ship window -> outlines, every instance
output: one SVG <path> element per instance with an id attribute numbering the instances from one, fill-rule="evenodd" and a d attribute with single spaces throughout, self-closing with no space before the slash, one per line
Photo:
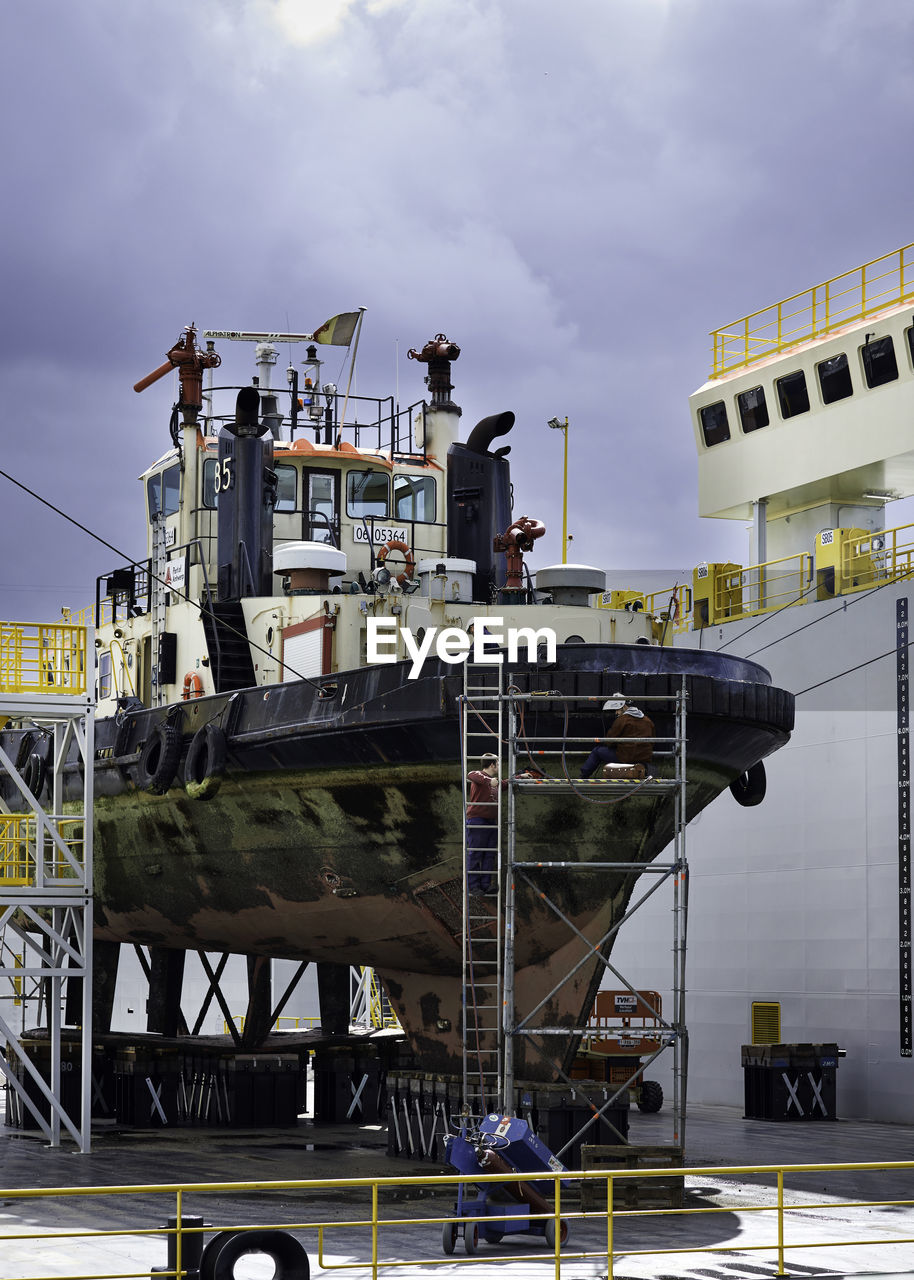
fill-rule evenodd
<path id="1" fill-rule="evenodd" d="M 389 490 L 388 477 L 383 472 L 369 471 L 350 471 L 347 476 L 347 515 L 358 517 L 386 517 L 388 513 Z"/>
<path id="2" fill-rule="evenodd" d="M 102 650 L 99 654 L 98 677 L 98 686 L 97 697 L 100 699 L 109 697 L 112 690 L 112 665 L 111 654 L 109 650 Z"/>
<path id="3" fill-rule="evenodd" d="M 737 397 L 737 403 L 743 432 L 750 432 L 764 427 L 769 424 L 769 416 L 763 387 L 759 386 L 740 393 Z"/>
<path id="4" fill-rule="evenodd" d="M 217 505 L 217 498 L 215 486 L 215 479 L 219 461 L 214 457 L 204 459 L 202 474 L 202 503 L 205 508 L 215 509 Z"/>
<path id="5" fill-rule="evenodd" d="M 909 352 L 913 365 L 914 363 L 914 327 L 906 329 L 907 342 L 908 341 Z"/>
<path id="6" fill-rule="evenodd" d="M 400 520 L 434 523 L 436 514 L 436 482 L 434 477 L 402 475 L 394 476 L 394 518 Z"/>
<path id="7" fill-rule="evenodd" d="M 725 404 L 722 400 L 699 409 L 699 415 L 705 444 L 709 447 L 730 439 L 730 433 Z"/>
<path id="8" fill-rule="evenodd" d="M 852 395 L 853 387 L 847 357 L 842 353 L 820 363 L 816 366 L 822 397 L 824 404 L 829 404 Z"/>
<path id="9" fill-rule="evenodd" d="M 180 502 L 180 468 L 177 464 L 149 478 L 147 484 L 148 503 L 150 519 L 171 515 L 178 511 Z"/>
<path id="10" fill-rule="evenodd" d="M 781 416 L 785 419 L 807 412 L 810 406 L 805 374 L 801 369 L 777 380 L 776 385 Z"/>
<path id="11" fill-rule="evenodd" d="M 862 349 L 863 363 L 867 386 L 873 388 L 897 379 L 898 371 L 892 338 L 888 336 L 865 344 Z"/>
<path id="12" fill-rule="evenodd" d="M 297 482 L 297 470 L 294 466 L 284 465 L 276 465 L 275 470 L 277 481 L 276 501 L 274 509 L 278 512 L 289 512 L 296 510 Z"/>

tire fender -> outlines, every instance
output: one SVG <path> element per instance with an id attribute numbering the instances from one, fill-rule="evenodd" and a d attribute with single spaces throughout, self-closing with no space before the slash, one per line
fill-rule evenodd
<path id="1" fill-rule="evenodd" d="M 297 1238 L 285 1231 L 274 1229 L 262 1229 L 240 1232 L 227 1231 L 218 1233 L 207 1244 L 204 1250 L 200 1270 L 200 1280 L 233 1280 L 235 1265 L 240 1258 L 249 1254 L 261 1254 L 272 1258 L 275 1268 L 275 1280 L 310 1280 L 310 1267 L 307 1253 Z"/>
<path id="2" fill-rule="evenodd" d="M 765 797 L 767 785 L 764 763 L 760 761 L 755 764 L 745 773 L 741 775 L 732 782 L 729 789 L 738 804 L 744 807 L 754 807 L 761 803 Z"/>
<path id="3" fill-rule="evenodd" d="M 174 780 L 178 767 L 182 745 L 182 736 L 177 727 L 167 722 L 160 722 L 149 735 L 143 748 L 138 765 L 138 784 L 141 789 L 155 795 L 165 794 Z"/>
<path id="4" fill-rule="evenodd" d="M 184 783 L 187 794 L 192 800 L 210 800 L 219 789 L 225 770 L 227 754 L 227 742 L 225 733 L 216 723 L 210 722 L 202 727 L 194 736 L 189 747 L 184 768 Z"/>

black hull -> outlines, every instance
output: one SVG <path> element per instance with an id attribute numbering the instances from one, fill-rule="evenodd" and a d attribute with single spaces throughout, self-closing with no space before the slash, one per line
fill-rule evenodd
<path id="1" fill-rule="evenodd" d="M 328 697 L 303 681 L 191 701 L 174 708 L 144 710 L 96 723 L 95 887 L 97 936 L 112 941 L 371 965 L 381 974 L 409 1037 L 430 1067 L 453 1070 L 459 1055 L 462 808 L 457 700 L 464 686 L 460 669 L 428 663 L 421 680 L 408 681 L 404 664 L 361 669 L 323 681 Z M 737 777 L 786 741 L 793 723 L 793 696 L 771 687 L 766 671 L 752 663 L 712 653 L 641 646 L 581 645 L 560 649 L 556 665 L 509 667 L 506 686 L 597 698 L 591 710 L 569 712 L 568 735 L 595 738 L 605 730 L 600 701 L 619 688 L 632 698 L 675 695 L 684 680 L 689 699 L 687 810 L 691 818 Z M 671 795 L 638 794 L 612 807 L 591 805 L 567 794 L 523 797 L 518 802 L 518 858 L 534 861 L 651 862 L 672 838 L 673 814 Z M 228 740 L 228 766 L 221 787 L 210 800 L 192 799 L 181 785 L 181 770 L 164 796 L 142 790 L 139 769 L 144 744 L 170 711 L 180 719 L 185 749 L 201 726 L 215 719 Z M 533 892 L 521 886 L 518 893 L 517 982 L 519 1003 L 534 1004 L 575 964 L 582 947 Z M 625 911 L 638 876 L 628 870 L 544 874 L 539 884 L 594 944 Z M 594 960 L 544 1010 L 545 1023 L 574 1026 L 586 1012 L 601 971 Z M 542 703 L 529 711 L 528 733 L 560 737 L 566 724 L 557 703 Z M 659 736 L 675 733 L 671 713 L 652 709 Z M 581 750 L 566 762 L 575 777 Z M 658 760 L 654 773 L 671 772 L 672 764 Z"/>

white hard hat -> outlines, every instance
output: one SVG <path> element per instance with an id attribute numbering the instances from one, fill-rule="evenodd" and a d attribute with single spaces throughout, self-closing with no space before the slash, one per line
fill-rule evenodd
<path id="1" fill-rule="evenodd" d="M 603 704 L 602 711 L 618 711 L 623 709 L 626 704 L 626 699 L 622 694 L 616 693 Z"/>

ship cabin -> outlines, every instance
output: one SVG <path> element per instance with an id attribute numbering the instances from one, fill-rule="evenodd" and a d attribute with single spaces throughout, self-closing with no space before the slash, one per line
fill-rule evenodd
<path id="1" fill-rule="evenodd" d="M 657 620 L 619 602 L 617 612 L 594 608 L 606 574 L 587 566 L 548 566 L 512 585 L 506 572 L 505 548 L 494 546 L 514 521 L 506 450 L 492 444 L 513 425 L 513 413 L 482 420 L 463 444 L 456 439 L 461 412 L 446 390 L 400 410 L 388 399 L 343 396 L 335 387 L 293 399 L 255 379 L 252 388 L 208 387 L 198 419 L 172 426 L 173 446 L 142 475 L 147 531 L 147 557 L 99 578 L 95 606 L 99 714 L 110 714 L 133 699 L 151 706 L 299 678 L 320 679 L 367 664 L 369 618 L 395 619 L 386 653 L 390 662 L 408 657 L 401 629 L 420 636 L 431 627 L 469 628 L 480 614 L 502 619 L 504 627 L 555 626 L 558 643 L 653 641 Z"/>
<path id="2" fill-rule="evenodd" d="M 751 565 L 704 564 L 694 570 L 694 628 L 855 591 L 913 572 L 914 525 L 886 529 L 886 504 L 914 494 L 914 442 L 910 427 L 914 404 L 914 246 L 909 246 L 714 331 L 711 377 L 689 400 L 699 464 L 699 514 L 749 522 L 752 529 Z"/>

